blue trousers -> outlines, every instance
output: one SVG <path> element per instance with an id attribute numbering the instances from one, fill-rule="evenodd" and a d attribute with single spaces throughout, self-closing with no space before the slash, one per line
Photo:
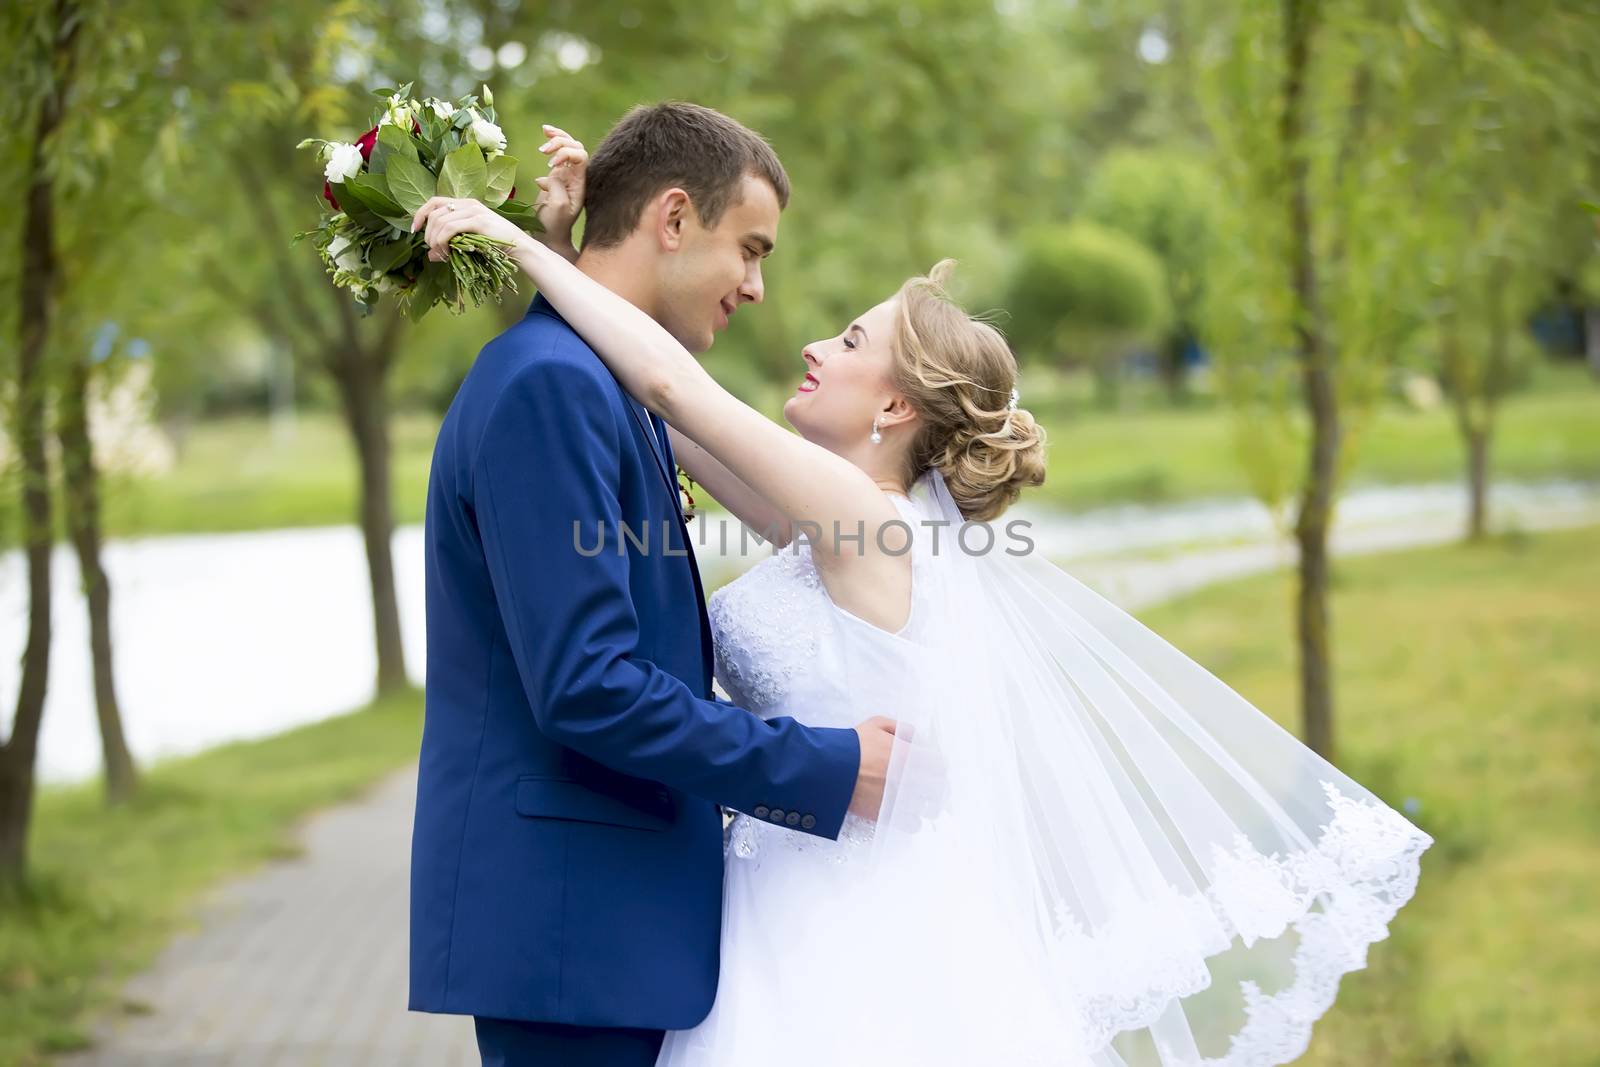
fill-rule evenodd
<path id="1" fill-rule="evenodd" d="M 664 1038 L 664 1030 L 588 1027 L 474 1017 L 476 1032 L 483 1067 L 653 1067 Z"/>

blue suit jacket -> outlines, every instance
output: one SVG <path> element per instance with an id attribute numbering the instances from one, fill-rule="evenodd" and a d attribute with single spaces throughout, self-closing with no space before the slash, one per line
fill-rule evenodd
<path id="1" fill-rule="evenodd" d="M 427 681 L 411 875 L 410 1008 L 420 1010 L 583 1025 L 684 1029 L 703 1020 L 713 1003 L 718 978 L 722 880 L 722 806 L 781 819 L 797 831 L 837 837 L 859 769 L 859 742 L 853 729 L 812 729 L 787 718 L 768 720 L 711 696 L 711 638 L 700 581 L 682 521 L 670 443 L 658 421 L 629 396 L 580 337 L 539 296 L 523 320 L 484 346 L 442 422 L 433 457 L 426 511 Z"/>

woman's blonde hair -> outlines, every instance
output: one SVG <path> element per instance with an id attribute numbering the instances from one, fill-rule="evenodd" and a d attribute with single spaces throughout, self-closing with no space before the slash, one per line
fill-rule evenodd
<path id="1" fill-rule="evenodd" d="M 944 285 L 956 262 L 949 258 L 936 264 L 928 275 L 910 278 L 897 292 L 898 313 L 893 345 L 893 383 L 919 414 L 919 429 L 909 451 L 908 485 L 928 469 L 939 469 L 964 518 L 975 521 L 992 521 L 1015 501 L 1023 488 L 1041 485 L 1045 477 L 1044 449 L 1046 434 L 1027 409 L 1010 404 L 1017 381 L 1017 363 L 1003 335 L 993 325 L 970 316 L 951 298 Z"/>

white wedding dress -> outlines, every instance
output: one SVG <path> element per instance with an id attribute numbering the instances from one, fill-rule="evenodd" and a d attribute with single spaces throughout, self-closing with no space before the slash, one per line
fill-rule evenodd
<path id="1" fill-rule="evenodd" d="M 1357 969 L 1415 886 L 1418 856 L 1431 839 L 1281 730 L 1169 645 L 1044 561 L 970 557 L 927 535 L 929 520 L 960 518 L 936 473 L 893 500 L 913 530 L 911 616 L 894 635 L 837 607 L 827 595 L 804 543 L 780 551 L 710 597 L 718 681 L 734 701 L 763 716 L 787 714 L 812 725 L 847 727 L 880 713 L 903 722 L 880 822 L 848 817 L 836 842 L 738 814 L 727 834 L 720 982 L 712 1012 L 694 1029 L 667 1033 L 657 1067 L 969 1067 L 979 1064 L 1121 1067 L 1282 1064 L 1299 1055 L 1346 972 Z"/>

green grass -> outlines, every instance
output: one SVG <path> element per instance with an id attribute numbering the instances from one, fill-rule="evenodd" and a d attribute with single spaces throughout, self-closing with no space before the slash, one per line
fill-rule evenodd
<path id="1" fill-rule="evenodd" d="M 354 449 L 340 419 L 331 413 L 302 413 L 296 420 L 293 433 L 280 441 L 266 418 L 236 417 L 197 424 L 185 437 L 173 472 L 156 479 L 117 479 L 109 484 L 106 517 L 108 531 L 121 536 L 247 530 L 354 523 L 358 516 L 358 472 Z M 422 518 L 428 472 L 438 421 L 433 415 L 409 413 L 395 417 L 391 424 L 393 501 L 398 522 L 417 522 Z"/>
<path id="2" fill-rule="evenodd" d="M 1593 907 L 1600 874 L 1600 618 L 1600 527 L 1337 562 L 1333 603 L 1339 765 L 1397 806 L 1414 796 L 1422 805 L 1413 819 L 1435 836 L 1414 901 L 1398 915 L 1388 940 L 1372 947 L 1368 970 L 1348 976 L 1301 1063 L 1319 1067 L 1462 1064 L 1502 1067 L 1592 1067 L 1600 1040 L 1593 981 L 1600 954 L 1600 912 Z M 1145 621 L 1291 729 L 1297 727 L 1290 579 L 1281 573 L 1215 587 L 1141 614 Z"/>
<path id="3" fill-rule="evenodd" d="M 220 879 L 292 851 L 292 828 L 305 814 L 352 797 L 416 756 L 420 739 L 421 693 L 409 692 L 370 707 L 263 740 L 234 744 L 150 768 L 138 801 L 121 810 L 106 809 L 98 786 L 42 789 L 34 824 L 30 883 L 23 892 L 0 902 L 0 1065 L 43 1064 L 47 1055 L 84 1046 L 86 1019 L 110 1006 L 120 981 L 147 963 L 193 911 L 199 894 Z"/>
<path id="4" fill-rule="evenodd" d="M 187 436 L 176 471 L 159 479 L 112 483 L 107 509 L 108 529 L 121 536 L 351 523 L 356 520 L 358 496 L 355 456 L 343 426 L 332 413 L 302 414 L 293 437 L 278 442 L 264 418 L 237 418 L 199 424 Z M 1040 372 L 1029 379 L 1026 402 L 1049 430 L 1051 467 L 1047 483 L 1033 499 L 1075 509 L 1128 501 L 1156 503 L 1249 492 L 1245 471 L 1237 457 L 1230 414 L 1214 404 L 1178 410 L 1157 405 L 1115 413 L 1100 412 L 1085 404 L 1077 380 L 1057 380 Z M 1500 478 L 1572 477 L 1600 481 L 1600 386 L 1578 365 L 1542 366 L 1532 388 L 1506 402 L 1493 449 L 1493 473 Z M 1352 443 L 1351 485 L 1460 479 L 1465 468 L 1461 444 L 1448 409 L 1420 413 L 1391 402 L 1383 404 L 1366 433 Z M 437 416 L 409 412 L 393 420 L 393 502 L 398 522 L 421 521 Z M 776 416 L 782 402 L 773 389 L 759 399 Z"/>

